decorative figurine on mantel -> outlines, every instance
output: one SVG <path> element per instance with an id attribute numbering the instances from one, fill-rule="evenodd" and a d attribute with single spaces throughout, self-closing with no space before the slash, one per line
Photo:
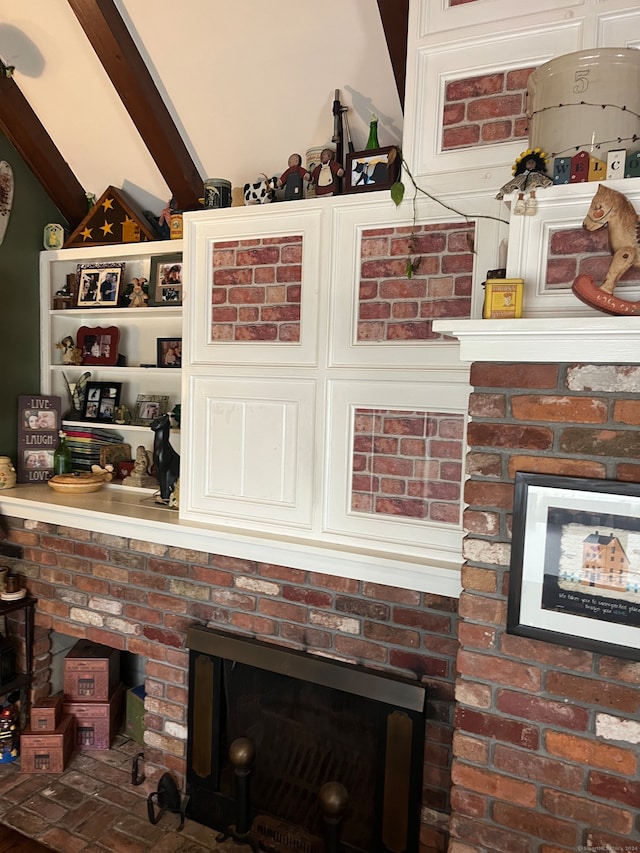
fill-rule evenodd
<path id="1" fill-rule="evenodd" d="M 501 187 L 495 199 L 501 200 L 506 195 L 518 190 L 518 196 L 512 212 L 516 215 L 534 215 L 537 210 L 536 189 L 553 185 L 552 179 L 545 174 L 547 155 L 539 148 L 523 151 L 516 160 L 512 168 L 514 177 Z"/>
<path id="2" fill-rule="evenodd" d="M 56 348 L 62 351 L 62 363 L 68 365 L 78 365 L 82 364 L 82 353 L 80 348 L 76 346 L 73 337 L 69 335 L 64 337 L 61 341 L 56 343 Z"/>
<path id="3" fill-rule="evenodd" d="M 180 457 L 169 442 L 170 426 L 170 414 L 165 413 L 151 422 L 150 427 L 155 434 L 153 453 L 153 461 L 160 488 L 160 497 L 156 502 L 168 504 L 179 479 L 180 465 Z"/>
<path id="4" fill-rule="evenodd" d="M 150 453 L 143 445 L 139 445 L 136 451 L 136 455 L 133 469 L 130 475 L 124 478 L 122 482 L 122 486 L 127 486 L 143 488 L 154 488 L 158 485 L 156 479 L 149 474 L 152 466 L 152 459 Z"/>
<path id="5" fill-rule="evenodd" d="M 126 307 L 135 308 L 146 307 L 148 303 L 148 280 L 144 277 L 133 278 L 131 284 L 126 287 L 123 301 L 121 303 Z"/>
<path id="6" fill-rule="evenodd" d="M 288 168 L 280 177 L 277 182 L 279 188 L 284 187 L 284 200 L 296 200 L 304 197 L 304 182 L 310 181 L 311 177 L 307 169 L 302 166 L 302 159 L 300 154 L 294 153 L 288 158 Z"/>
<path id="7" fill-rule="evenodd" d="M 333 195 L 337 193 L 338 185 L 338 178 L 343 177 L 345 173 L 343 168 L 336 160 L 336 152 L 331 148 L 328 147 L 323 149 L 320 158 L 320 162 L 315 168 L 311 176 L 317 196 L 328 195 Z"/>
<path id="8" fill-rule="evenodd" d="M 640 219 L 630 201 L 622 194 L 600 183 L 583 222 L 583 228 L 589 231 L 595 231 L 608 224 L 609 243 L 613 256 L 604 282 L 599 288 L 590 276 L 581 273 L 575 280 L 572 287 L 574 293 L 581 301 L 607 314 L 635 316 L 640 314 L 640 301 L 632 302 L 620 299 L 614 295 L 614 290 L 621 276 L 633 266 L 640 266 Z"/>

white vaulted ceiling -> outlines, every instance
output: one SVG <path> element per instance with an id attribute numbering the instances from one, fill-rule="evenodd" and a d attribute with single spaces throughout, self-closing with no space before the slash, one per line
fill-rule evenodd
<path id="1" fill-rule="evenodd" d="M 402 112 L 377 0 L 326 0 L 320 5 L 297 0 L 236 0 L 232 3 L 206 0 L 114 0 L 117 7 L 159 91 L 201 177 L 225 177 L 237 187 L 261 174 L 281 174 L 290 153 L 329 143 L 333 132 L 332 105 L 336 88 L 347 111 L 355 149 L 364 147 L 371 113 L 378 115 L 380 144 L 400 144 L 402 131 Z M 15 66 L 14 80 L 83 189 L 99 196 L 110 184 L 122 189 L 145 209 L 159 212 L 172 194 L 67 0 L 0 0 L 0 58 L 6 66 Z"/>

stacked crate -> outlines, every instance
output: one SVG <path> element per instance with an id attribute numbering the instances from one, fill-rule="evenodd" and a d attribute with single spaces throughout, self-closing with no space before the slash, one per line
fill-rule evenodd
<path id="1" fill-rule="evenodd" d="M 63 711 L 65 715 L 72 715 L 75 720 L 75 748 L 81 750 L 108 750 L 122 724 L 124 687 L 120 680 L 120 651 L 86 640 L 80 640 L 71 648 L 64 661 L 64 696 Z"/>
<path id="2" fill-rule="evenodd" d="M 41 699 L 32 706 L 30 724 L 20 735 L 21 770 L 26 773 L 59 773 L 64 770 L 75 746 L 76 736 L 76 721 L 72 714 L 63 712 L 63 701 L 61 696 L 48 699 Z"/>

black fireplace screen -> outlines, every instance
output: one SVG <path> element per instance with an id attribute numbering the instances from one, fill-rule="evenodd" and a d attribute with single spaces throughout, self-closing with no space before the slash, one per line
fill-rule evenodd
<path id="1" fill-rule="evenodd" d="M 425 724 L 426 687 L 417 683 L 399 680 L 365 669 L 204 628 L 189 630 L 190 668 L 188 760 L 188 817 L 226 833 L 238 820 L 238 771 L 249 771 L 243 791 L 248 790 L 250 829 L 255 842 L 269 850 L 321 853 L 326 829 L 327 807 L 319 792 L 327 782 L 341 783 L 348 796 L 339 823 L 340 842 L 345 851 L 357 853 L 410 853 L 418 848 Z M 254 747 L 250 768 L 232 762 L 229 751 L 244 738 Z"/>

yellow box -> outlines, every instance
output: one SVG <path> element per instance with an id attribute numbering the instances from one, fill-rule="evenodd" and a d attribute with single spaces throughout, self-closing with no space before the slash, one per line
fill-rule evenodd
<path id="1" fill-rule="evenodd" d="M 506 279 L 489 279 L 484 283 L 485 293 L 483 312 L 483 319 L 509 319 L 520 318 L 522 314 L 523 288 L 524 283 L 523 279 Z"/>

